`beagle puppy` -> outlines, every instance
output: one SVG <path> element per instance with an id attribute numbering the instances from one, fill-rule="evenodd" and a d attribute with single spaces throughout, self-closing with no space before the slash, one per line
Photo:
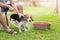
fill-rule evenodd
<path id="1" fill-rule="evenodd" d="M 28 27 L 26 23 L 26 22 L 30 22 L 34 20 L 33 19 L 30 15 L 26 14 L 23 16 L 19 18 L 18 14 L 12 14 L 10 17 L 10 21 L 15 21 L 18 26 L 17 27 L 19 30 L 20 33 L 23 25 L 24 30 L 27 31 Z"/>

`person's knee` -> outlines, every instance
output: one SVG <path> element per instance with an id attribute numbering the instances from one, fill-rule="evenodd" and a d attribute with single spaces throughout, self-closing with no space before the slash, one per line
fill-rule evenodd
<path id="1" fill-rule="evenodd" d="M 19 12 L 23 14 L 23 6 L 19 5 L 17 6 L 19 11 Z"/>
<path id="2" fill-rule="evenodd" d="M 21 9 L 23 9 L 23 6 L 19 5 L 17 6 Z"/>
<path id="3" fill-rule="evenodd" d="M 3 13 L 0 13 L 0 17 L 2 14 Z"/>

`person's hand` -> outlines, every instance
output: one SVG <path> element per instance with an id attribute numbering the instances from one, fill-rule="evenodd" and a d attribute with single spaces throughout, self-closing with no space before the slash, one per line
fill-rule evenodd
<path id="1" fill-rule="evenodd" d="M 22 13 L 18 13 L 19 17 L 23 16 L 23 14 Z"/>
<path id="2" fill-rule="evenodd" d="M 11 11 L 14 11 L 14 8 L 13 7 L 9 7 L 10 12 Z"/>
<path id="3" fill-rule="evenodd" d="M 20 13 L 19 12 L 19 17 L 23 19 L 24 17 L 24 15 Z"/>

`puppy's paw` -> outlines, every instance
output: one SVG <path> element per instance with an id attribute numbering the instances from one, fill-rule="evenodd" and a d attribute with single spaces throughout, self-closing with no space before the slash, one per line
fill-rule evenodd
<path id="1" fill-rule="evenodd" d="M 0 23 L 0 30 L 2 30 L 2 25 Z"/>
<path id="2" fill-rule="evenodd" d="M 28 27 L 24 27 L 27 29 L 28 29 Z"/>
<path id="3" fill-rule="evenodd" d="M 0 27 L 0 30 L 2 30 L 2 27 Z"/>
<path id="4" fill-rule="evenodd" d="M 24 31 L 28 31 L 28 29 L 24 29 Z"/>
<path id="5" fill-rule="evenodd" d="M 18 31 L 21 32 L 21 30 Z"/>

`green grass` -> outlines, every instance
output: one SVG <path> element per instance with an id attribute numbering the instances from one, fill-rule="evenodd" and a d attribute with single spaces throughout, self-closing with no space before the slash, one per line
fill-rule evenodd
<path id="1" fill-rule="evenodd" d="M 51 29 L 49 31 L 48 29 L 44 30 L 38 30 L 34 29 L 33 25 L 30 23 L 29 24 L 29 28 L 30 28 L 27 32 L 23 31 L 20 33 L 18 31 L 18 29 L 16 29 L 13 25 L 9 25 L 11 26 L 11 29 L 13 29 L 18 32 L 19 33 L 17 35 L 12 35 L 5 32 L 3 28 L 3 30 L 0 30 L 0 40 L 60 40 L 60 19 L 57 14 L 52 8 L 46 7 L 24 7 L 24 13 L 27 13 L 31 14 L 34 19 L 34 21 L 40 21 L 51 22 Z M 48 14 L 49 9 L 50 11 Z M 10 15 L 10 14 L 9 13 L 9 15 Z"/>

